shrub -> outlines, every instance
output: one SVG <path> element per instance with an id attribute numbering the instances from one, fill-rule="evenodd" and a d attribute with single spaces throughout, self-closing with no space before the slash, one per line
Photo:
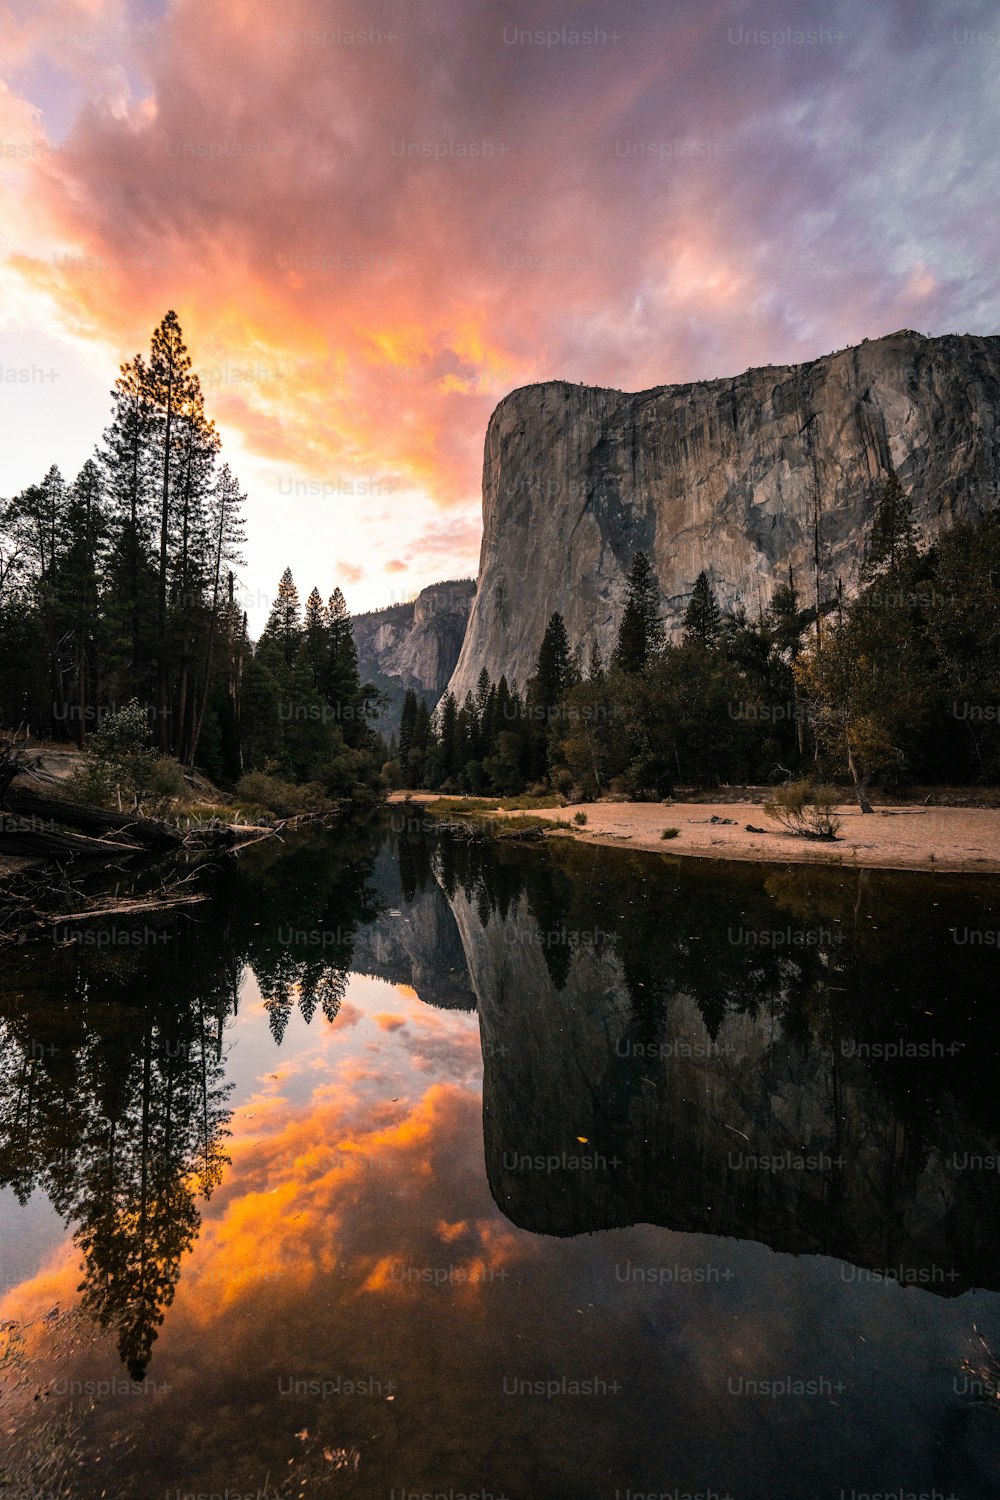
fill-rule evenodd
<path id="1" fill-rule="evenodd" d="M 662 840 L 667 840 L 672 839 L 678 836 L 680 831 L 677 827 L 665 827 L 662 831 L 660 836 Z"/>
<path id="2" fill-rule="evenodd" d="M 69 800 L 97 806 L 111 806 L 115 800 L 115 783 L 110 767 L 89 757 L 63 781 L 59 789 Z"/>
<path id="3" fill-rule="evenodd" d="M 147 744 L 149 733 L 146 711 L 133 698 L 125 707 L 107 716 L 89 740 L 84 764 L 70 779 L 69 791 L 79 800 L 117 807 L 121 810 L 138 810 L 166 773 L 157 772 L 161 760 Z"/>
<path id="4" fill-rule="evenodd" d="M 814 839 L 833 840 L 838 837 L 841 821 L 834 810 L 839 797 L 835 787 L 813 784 L 804 779 L 778 787 L 764 804 L 764 811 L 790 832 L 799 836 Z"/>
<path id="5" fill-rule="evenodd" d="M 573 816 L 573 823 L 579 826 L 587 825 L 588 820 L 588 816 L 586 812 L 578 811 Z"/>
<path id="6" fill-rule="evenodd" d="M 236 785 L 236 798 L 246 810 L 260 810 L 280 818 L 288 818 L 304 812 L 329 810 L 330 803 L 321 785 L 314 783 L 295 785 L 258 771 L 245 774 Z"/>
<path id="7" fill-rule="evenodd" d="M 170 810 L 171 806 L 185 796 L 187 789 L 187 784 L 180 764 L 173 758 L 163 756 L 157 758 L 149 768 L 148 777 L 143 791 L 142 800 L 155 815 L 161 816 Z"/>

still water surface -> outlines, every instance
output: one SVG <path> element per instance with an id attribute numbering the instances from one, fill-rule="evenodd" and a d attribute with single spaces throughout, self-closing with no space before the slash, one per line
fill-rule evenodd
<path id="1" fill-rule="evenodd" d="M 204 879 L 212 898 L 192 917 L 89 928 L 73 946 L 6 951 L 0 989 L 0 1493 L 14 1497 L 328 1496 L 626 1500 L 649 1495 L 771 1500 L 920 1491 L 971 1500 L 1000 1494 L 1000 1295 L 1000 886 L 980 879 L 719 865 L 590 848 L 465 846 L 382 825 L 260 845 Z"/>

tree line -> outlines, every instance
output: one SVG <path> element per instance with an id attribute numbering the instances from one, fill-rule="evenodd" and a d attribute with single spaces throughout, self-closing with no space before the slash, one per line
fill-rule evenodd
<path id="1" fill-rule="evenodd" d="M 102 441 L 71 483 L 53 466 L 39 483 L 0 503 L 0 724 L 84 746 L 115 710 L 144 714 L 155 750 L 232 788 L 249 774 L 334 796 L 389 785 L 511 795 L 535 788 L 578 796 L 663 797 L 677 787 L 838 775 L 850 781 L 863 809 L 875 782 L 892 791 L 910 780 L 992 783 L 1000 771 L 1000 527 L 996 511 L 954 525 L 929 546 L 918 542 L 909 499 L 892 472 L 880 484 L 856 595 L 848 602 L 840 588 L 817 608 L 803 608 L 792 571 L 754 621 L 743 609 L 721 611 L 708 570 L 698 575 L 678 640 L 666 638 L 655 571 L 642 551 L 633 558 L 615 648 L 606 664 L 596 647 L 584 663 L 557 612 L 550 617 L 533 674 L 525 685 L 484 672 L 461 704 L 448 693 L 435 710 L 408 691 L 397 735 L 387 746 L 373 730 L 381 699 L 373 686 L 361 683 L 349 612 L 339 587 L 325 601 L 314 587 L 303 605 L 287 568 L 263 633 L 254 645 L 236 595 L 233 569 L 242 562 L 244 493 L 226 462 L 175 312 L 169 311 L 153 332 L 149 352 L 121 365 Z M 257 780 L 261 802 L 279 794 Z"/>
<path id="2" fill-rule="evenodd" d="M 836 776 L 852 786 L 862 810 L 870 810 L 869 788 L 877 782 L 890 792 L 916 781 L 991 784 L 1000 772 L 1000 519 L 995 511 L 954 525 L 929 546 L 918 542 L 910 502 L 893 472 L 879 486 L 856 595 L 848 602 L 841 588 L 818 609 L 802 607 L 793 573 L 774 590 L 770 607 L 752 621 L 743 609 L 723 612 L 706 571 L 696 580 L 678 641 L 666 639 L 655 572 L 644 552 L 634 555 L 615 648 L 606 665 L 595 646 L 585 666 L 570 645 L 562 615 L 551 615 L 531 679 L 523 686 L 483 674 L 461 705 L 448 693 L 434 715 L 410 693 L 387 774 L 391 784 L 510 796 L 529 790 L 555 790 L 583 800 L 607 794 L 631 798 L 668 797 L 675 788 Z"/>
<path id="3" fill-rule="evenodd" d="M 245 773 L 273 774 L 293 782 L 317 781 L 336 792 L 373 778 L 377 747 L 369 723 L 375 708 L 373 690 L 362 690 L 346 602 L 337 588 L 325 604 L 314 588 L 303 610 L 287 569 L 262 637 L 254 646 L 236 594 L 233 569 L 242 563 L 244 492 L 221 453 L 221 445 L 175 311 L 168 311 L 151 336 L 150 350 L 122 364 L 112 389 L 109 426 L 74 480 L 68 482 L 54 465 L 40 481 L 0 504 L 0 725 L 87 747 L 112 715 L 130 727 L 144 719 L 158 755 L 205 771 L 224 786 L 234 786 Z"/>
<path id="4" fill-rule="evenodd" d="M 0 697 L 5 724 L 83 746 L 108 712 L 134 699 L 146 707 L 157 749 L 194 765 L 206 735 L 217 737 L 224 702 L 237 712 L 241 664 L 248 650 L 245 620 L 234 599 L 232 567 L 241 561 L 243 492 L 227 463 L 219 463 L 221 444 L 175 312 L 169 311 L 153 332 L 149 353 L 123 363 L 111 393 L 111 415 L 101 440 L 74 480 L 68 483 L 57 467 L 0 507 Z"/>

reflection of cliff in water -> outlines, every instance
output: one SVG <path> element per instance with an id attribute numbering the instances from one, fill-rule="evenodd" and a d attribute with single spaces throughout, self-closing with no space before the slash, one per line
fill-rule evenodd
<path id="1" fill-rule="evenodd" d="M 488 1177 L 495 1201 L 513 1222 L 534 1232 L 567 1235 L 638 1222 L 763 1241 L 776 1250 L 827 1254 L 869 1268 L 891 1268 L 944 1294 L 1000 1283 L 995 1254 L 1000 1224 L 1000 1190 L 995 1172 L 955 1169 L 968 1156 L 1000 1156 L 1000 1112 L 995 1087 L 998 1028 L 989 1011 L 996 984 L 989 951 L 957 948 L 947 929 L 990 900 L 988 888 L 825 871 L 772 874 L 665 865 L 594 850 L 531 851 L 529 856 L 450 845 L 439 867 L 461 931 L 481 1015 L 484 1061 L 484 1138 Z M 903 1061 L 885 1058 L 894 1044 Z"/>
<path id="2" fill-rule="evenodd" d="M 354 935 L 352 970 L 413 988 L 422 1000 L 439 1008 L 475 1010 L 476 1000 L 470 984 L 463 943 L 451 908 L 432 873 L 432 847 L 427 840 L 386 840 L 374 862 L 371 878 L 380 900 L 380 915 Z"/>

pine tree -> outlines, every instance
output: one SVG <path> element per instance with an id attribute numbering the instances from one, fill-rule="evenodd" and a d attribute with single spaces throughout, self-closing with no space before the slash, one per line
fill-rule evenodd
<path id="1" fill-rule="evenodd" d="M 478 719 L 481 727 L 485 713 L 491 685 L 488 671 L 484 665 L 480 672 L 477 682 L 475 701 Z"/>
<path id="2" fill-rule="evenodd" d="M 70 629 L 73 669 L 74 711 L 78 744 L 83 747 L 92 698 L 96 693 L 96 665 L 97 643 L 100 627 L 100 582 L 103 545 L 106 537 L 106 520 L 103 509 L 103 489 L 101 473 L 93 459 L 86 461 L 70 492 L 66 513 L 66 547 L 59 571 L 57 587 L 60 598 L 60 613 Z"/>
<path id="3" fill-rule="evenodd" d="M 432 746 L 434 737 L 433 722 L 429 707 L 425 699 L 419 699 L 417 707 L 412 736 L 412 749 L 426 755 Z"/>
<path id="4" fill-rule="evenodd" d="M 531 696 L 533 705 L 546 712 L 555 707 L 563 697 L 572 680 L 572 666 L 567 634 L 562 615 L 556 612 L 550 616 L 539 652 L 535 673 L 532 679 Z"/>
<path id="5" fill-rule="evenodd" d="M 894 470 L 890 470 L 882 484 L 876 503 L 876 509 L 861 571 L 861 584 L 865 585 L 912 566 L 917 556 L 916 534 L 912 516 L 912 505 L 910 497 L 906 495 Z"/>
<path id="6" fill-rule="evenodd" d="M 50 699 L 46 718 L 54 734 L 64 734 L 66 718 L 63 617 L 58 583 L 69 503 L 69 492 L 58 467 L 52 466 L 40 484 L 31 486 L 13 500 L 11 511 L 18 543 L 29 560 L 32 574 L 31 591 L 43 629 L 50 687 Z"/>
<path id="7" fill-rule="evenodd" d="M 455 758 L 458 706 L 454 696 L 449 690 L 442 699 L 438 711 L 438 734 L 439 756 L 442 775 L 446 780 L 452 777 L 458 769 Z"/>
<path id="8" fill-rule="evenodd" d="M 272 606 L 260 643 L 270 670 L 291 669 L 301 642 L 300 602 L 298 592 L 290 568 L 286 567 L 280 579 L 276 598 Z"/>
<path id="9" fill-rule="evenodd" d="M 663 650 L 664 632 L 659 613 L 660 598 L 658 581 L 646 554 L 641 551 L 636 553 L 630 569 L 625 607 L 612 660 L 613 667 L 629 673 L 640 673 Z"/>
<path id="10" fill-rule="evenodd" d="M 697 644 L 705 648 L 712 649 L 718 645 L 722 634 L 722 619 L 718 604 L 706 573 L 703 569 L 698 575 L 684 618 L 684 639 L 687 644 Z"/>
<path id="11" fill-rule="evenodd" d="M 417 697 L 415 692 L 412 688 L 408 688 L 405 693 L 401 716 L 399 739 L 399 759 L 405 773 L 409 760 L 410 751 L 413 745 L 414 733 L 417 717 Z"/>
<path id="12" fill-rule="evenodd" d="M 801 648 L 802 626 L 797 592 L 790 566 L 788 584 L 778 584 L 773 593 L 768 614 L 768 626 L 775 648 L 791 661 L 795 660 Z"/>
<path id="13" fill-rule="evenodd" d="M 107 498 L 111 553 L 108 568 L 108 597 L 112 628 L 112 654 L 119 663 L 127 665 L 127 684 L 131 693 L 145 694 L 144 682 L 155 630 L 156 580 L 151 554 L 155 507 L 154 439 L 156 420 L 148 368 L 140 353 L 132 361 L 122 364 L 111 394 L 113 405 L 111 421 L 103 436 L 104 445 L 99 454 Z"/>
<path id="14" fill-rule="evenodd" d="M 350 614 L 342 592 L 338 586 L 330 597 L 328 608 L 328 651 L 324 692 L 334 711 L 335 720 L 340 726 L 347 744 L 353 748 L 359 748 L 369 742 L 371 732 L 366 710 L 371 695 L 363 690 L 360 679 L 357 650 L 352 631 Z"/>
<path id="15" fill-rule="evenodd" d="M 224 682 L 220 686 L 218 714 L 224 728 L 238 717 L 237 658 L 243 654 L 245 626 L 232 598 L 233 573 L 228 572 L 228 595 L 223 594 L 223 568 L 243 561 L 240 548 L 245 540 L 242 512 L 246 497 L 227 464 L 223 464 L 209 499 L 208 517 L 210 541 L 210 612 L 204 647 L 200 706 L 194 720 L 188 758 L 191 765 L 195 763 L 212 680 L 216 647 L 219 642 L 225 645 Z M 227 743 L 231 746 L 239 741 L 230 731 Z M 234 760 L 231 747 L 228 752 L 228 761 Z"/>
<path id="16" fill-rule="evenodd" d="M 327 609 L 317 587 L 313 587 L 306 601 L 302 650 L 312 670 L 315 682 L 319 687 L 324 683 L 329 649 L 329 622 Z"/>
<path id="17" fill-rule="evenodd" d="M 176 418 L 175 461 L 171 486 L 172 539 L 168 553 L 170 573 L 169 598 L 169 640 L 176 676 L 171 709 L 172 747 L 178 757 L 186 761 L 196 731 L 197 705 L 191 681 L 196 670 L 199 641 L 209 627 L 210 595 L 213 559 L 212 504 L 216 462 L 221 443 L 213 424 L 202 416 L 183 409 Z"/>
<path id="18" fill-rule="evenodd" d="M 148 389 L 155 419 L 158 456 L 159 534 L 157 578 L 156 649 L 157 656 L 156 701 L 159 746 L 162 752 L 168 748 L 170 736 L 168 718 L 169 674 L 168 645 L 168 594 L 169 548 L 172 517 L 171 495 L 176 496 L 177 480 L 175 467 L 185 431 L 190 444 L 192 435 L 206 427 L 200 388 L 176 313 L 170 309 L 153 333 L 148 371 Z"/>

